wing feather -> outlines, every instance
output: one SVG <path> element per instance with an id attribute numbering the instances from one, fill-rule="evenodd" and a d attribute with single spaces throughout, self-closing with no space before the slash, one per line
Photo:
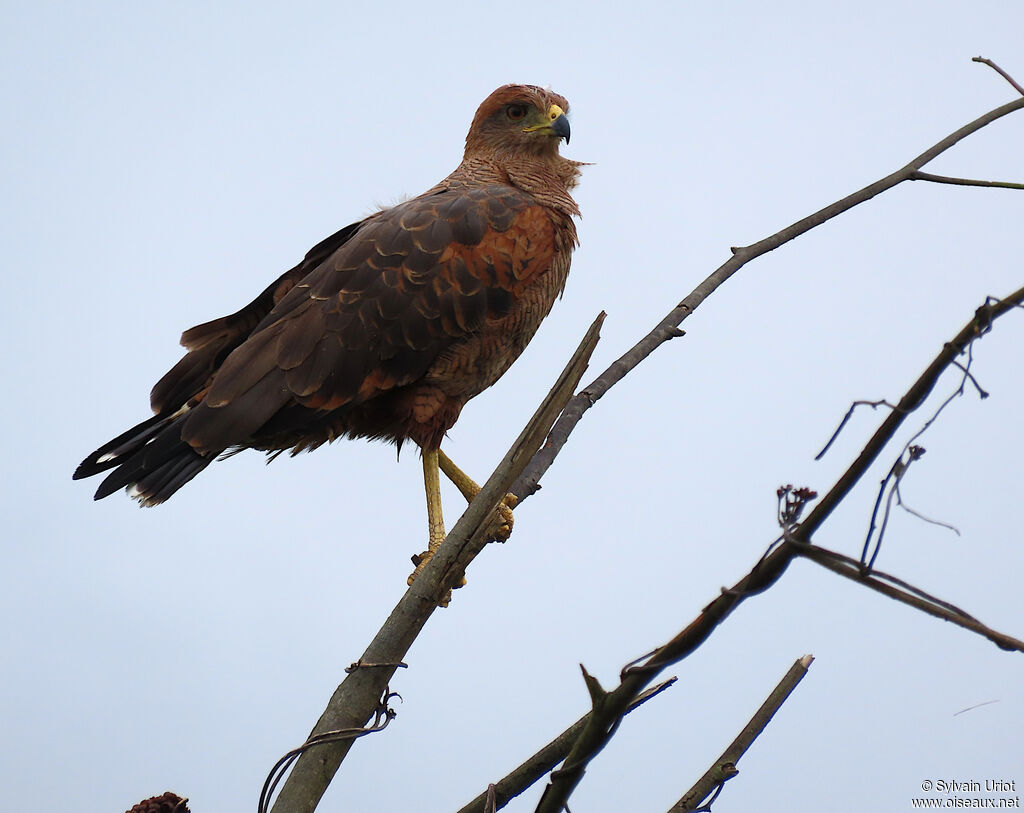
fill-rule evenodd
<path id="1" fill-rule="evenodd" d="M 421 377 L 442 354 L 480 330 L 487 320 L 505 316 L 528 284 L 550 267 L 555 250 L 555 227 L 549 214 L 526 194 L 509 187 L 496 186 L 423 196 L 375 214 L 361 223 L 359 230 L 277 301 L 248 339 L 232 351 L 215 375 L 203 408 L 188 415 L 183 435 L 199 449 L 246 445 L 259 436 L 260 429 L 278 410 L 300 406 L 319 413 L 362 402 L 395 387 L 411 384 Z"/>
<path id="2" fill-rule="evenodd" d="M 182 334 L 181 343 L 189 352 L 157 382 L 151 392 L 151 407 L 156 414 L 168 414 L 175 411 L 208 386 L 211 378 L 226 357 L 249 337 L 257 326 L 294 286 L 349 240 L 362 223 L 358 222 L 349 225 L 314 246 L 300 263 L 285 273 L 270 285 L 255 299 L 237 312 L 190 328 Z"/>

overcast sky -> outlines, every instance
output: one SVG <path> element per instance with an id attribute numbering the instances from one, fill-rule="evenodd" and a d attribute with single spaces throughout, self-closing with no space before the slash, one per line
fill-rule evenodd
<path id="1" fill-rule="evenodd" d="M 474 108 L 498 84 L 547 84 L 570 100 L 573 137 L 564 154 L 588 162 L 578 194 L 581 242 L 566 291 L 528 351 L 499 384 L 467 406 L 445 449 L 468 471 L 483 479 L 505 452 L 598 311 L 609 313 L 588 379 L 606 367 L 738 246 L 758 240 L 899 167 L 957 128 L 1016 96 L 1008 83 L 970 57 L 989 56 L 1024 82 L 1024 7 L 1016 2 L 499 4 L 367 3 L 43 3 L 6 3 L 0 25 L 5 363 L 4 561 L 0 571 L 0 769 L 5 809 L 27 813 L 70 809 L 115 813 L 168 788 L 190 798 L 193 813 L 251 811 L 274 760 L 303 741 L 332 692 L 404 591 L 410 555 L 422 549 L 426 530 L 419 459 L 380 444 L 346 442 L 269 466 L 254 452 L 214 465 L 160 509 L 141 510 L 120 494 L 94 504 L 94 483 L 69 479 L 86 453 L 148 415 L 148 389 L 179 358 L 181 330 L 239 308 L 325 236 L 382 205 L 421 192 L 456 167 Z M 535 496 L 518 512 L 512 541 L 483 552 L 449 609 L 434 615 L 391 687 L 403 696 L 391 728 L 356 745 L 320 809 L 454 811 L 587 710 L 579 662 L 609 687 L 624 664 L 668 639 L 751 566 L 775 534 L 775 488 L 789 482 L 827 491 L 884 416 L 860 412 L 822 463 L 812 461 L 853 399 L 897 399 L 984 299 L 1020 288 L 1024 193 L 915 183 L 895 189 L 744 268 L 685 323 L 688 336 L 663 347 L 589 412 Z M 573 811 L 666 811 L 728 744 L 796 657 L 816 655 L 810 674 L 741 763 L 714 810 L 909 810 L 925 779 L 1023 781 L 1024 659 L 799 561 L 768 594 L 751 599 L 682 665 L 675 688 L 631 716 L 588 772 L 571 803 Z M 991 397 L 958 399 L 921 441 L 928 453 L 908 474 L 902 495 L 913 508 L 957 527 L 962 535 L 895 514 L 878 564 L 1011 634 L 1024 635 L 1022 499 L 1024 315 L 1009 315 L 976 347 L 974 372 Z M 927 168 L 941 174 L 1024 181 L 1024 112 L 973 135 Z M 900 448 L 893 445 L 815 541 L 857 556 L 878 484 Z M 532 811 L 540 785 L 508 809 Z M 446 490 L 449 526 L 462 498 Z M 933 406 L 908 420 L 901 445 Z M 950 373 L 933 397 L 956 388 Z"/>

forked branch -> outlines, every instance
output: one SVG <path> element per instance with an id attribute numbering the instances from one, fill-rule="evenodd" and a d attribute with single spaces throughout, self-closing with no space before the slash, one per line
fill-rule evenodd
<path id="1" fill-rule="evenodd" d="M 488 803 L 493 802 L 497 810 L 504 807 L 507 803 L 530 787 L 565 759 L 580 733 L 590 720 L 589 713 L 582 717 L 507 775 L 460 809 L 457 813 L 489 813 Z M 646 690 L 627 706 L 625 713 L 628 714 L 674 684 L 677 678 L 672 677 Z"/>
<path id="2" fill-rule="evenodd" d="M 958 334 L 948 343 L 899 401 L 852 464 L 801 523 L 784 528 L 783 535 L 744 578 L 710 602 L 686 628 L 643 661 L 624 670 L 619 687 L 603 695 L 600 707 L 596 708 L 561 769 L 552 773 L 536 813 L 560 813 L 583 775 L 591 759 L 607 744 L 627 703 L 663 670 L 692 654 L 743 601 L 768 589 L 780 578 L 794 557 L 804 556 L 865 584 L 877 591 L 988 638 L 1003 649 L 1024 652 L 1024 642 L 985 626 L 963 611 L 901 581 L 879 574 L 842 572 L 845 558 L 810 544 L 813 535 L 866 472 L 908 416 L 922 406 L 940 376 L 973 342 L 990 331 L 995 320 L 1024 303 L 1024 286 L 1002 300 L 987 300 Z"/>

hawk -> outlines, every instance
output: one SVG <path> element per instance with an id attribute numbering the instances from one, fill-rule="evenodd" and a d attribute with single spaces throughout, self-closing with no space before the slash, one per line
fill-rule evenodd
<path id="1" fill-rule="evenodd" d="M 312 248 L 300 262 L 239 311 L 184 331 L 181 342 L 188 352 L 151 391 L 152 416 L 99 448 L 79 465 L 74 480 L 111 470 L 94 494 L 97 500 L 123 488 L 144 507 L 162 503 L 219 457 L 249 448 L 273 454 L 311 450 L 340 437 L 381 439 L 399 445 L 412 440 L 421 450 L 428 509 L 428 551 L 415 558 L 418 573 L 445 536 L 439 489 L 439 468 L 471 499 L 480 489 L 439 450 L 466 403 L 498 380 L 522 352 L 564 288 L 577 235 L 574 219 L 580 212 L 569 192 L 577 185 L 581 163 L 560 156 L 560 141 L 569 141 L 568 101 L 550 90 L 528 85 L 506 85 L 491 93 L 478 108 L 466 138 L 463 160 L 454 172 L 422 194 L 345 227 Z M 502 534 L 511 531 L 511 494 L 503 508 Z"/>

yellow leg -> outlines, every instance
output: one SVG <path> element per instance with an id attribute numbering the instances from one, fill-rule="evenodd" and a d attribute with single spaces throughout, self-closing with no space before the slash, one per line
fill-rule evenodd
<path id="1" fill-rule="evenodd" d="M 467 502 L 471 502 L 481 490 L 479 485 L 456 465 L 443 451 L 438 450 L 438 460 L 440 469 L 456 487 L 460 490 Z"/>
<path id="2" fill-rule="evenodd" d="M 428 523 L 428 548 L 423 553 L 413 557 L 416 567 L 413 573 L 408 577 L 408 584 L 412 584 L 415 578 L 434 554 L 446 536 L 440 492 L 439 473 L 439 450 L 423 450 L 422 455 L 424 482 L 426 496 Z"/>
<path id="3" fill-rule="evenodd" d="M 456 465 L 443 451 L 438 450 L 438 461 L 440 469 L 459 490 L 469 503 L 479 494 L 481 489 L 479 485 Z M 492 526 L 491 538 L 495 541 L 505 542 L 510 536 L 514 522 L 512 509 L 519 500 L 514 494 L 509 493 L 497 507 L 497 518 Z"/>
<path id="4" fill-rule="evenodd" d="M 422 457 L 428 520 L 428 547 L 426 551 L 412 557 L 415 569 L 408 579 L 408 584 L 412 585 L 415 579 L 427 564 L 446 537 L 440 492 L 439 469 L 443 471 L 468 501 L 472 501 L 481 490 L 479 485 L 454 464 L 446 454 L 439 450 L 423 450 Z M 508 494 L 496 509 L 489 533 L 490 540 L 504 542 L 509 538 L 513 524 L 512 507 L 518 502 L 514 494 Z M 451 596 L 450 590 L 447 596 L 440 602 L 441 606 L 447 606 Z M 466 583 L 464 579 L 457 587 L 461 587 Z"/>

